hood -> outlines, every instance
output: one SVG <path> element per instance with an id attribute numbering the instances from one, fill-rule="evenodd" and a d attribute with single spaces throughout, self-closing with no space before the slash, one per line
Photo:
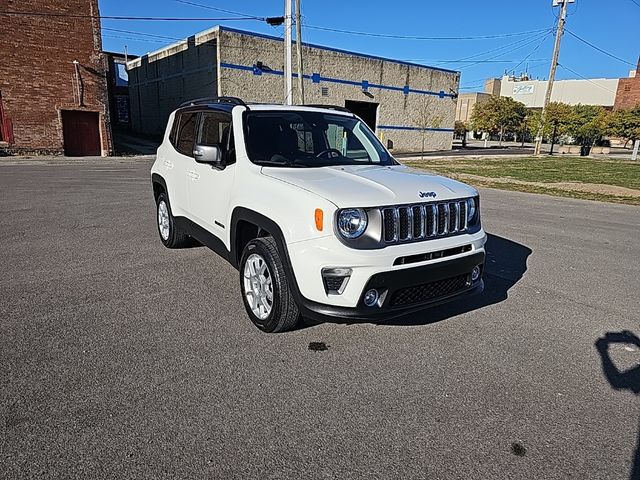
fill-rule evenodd
<path id="1" fill-rule="evenodd" d="M 475 189 L 463 183 L 425 171 L 410 168 L 402 165 L 394 166 L 359 165 L 355 166 L 337 166 L 317 168 L 295 168 L 263 167 L 262 174 L 297 186 L 320 196 L 342 208 L 351 207 L 366 207 L 414 203 L 469 197 L 478 194 Z"/>

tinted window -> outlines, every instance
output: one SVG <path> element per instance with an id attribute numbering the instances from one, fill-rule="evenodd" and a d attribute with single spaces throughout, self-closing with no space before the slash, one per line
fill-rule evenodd
<path id="1" fill-rule="evenodd" d="M 184 113 L 180 115 L 179 125 L 177 135 L 176 151 L 177 150 L 184 155 L 192 157 L 193 155 L 193 149 L 195 138 L 198 114 L 196 111 L 191 113 Z"/>
<path id="2" fill-rule="evenodd" d="M 201 145 L 211 146 L 216 145 L 220 147 L 225 165 L 229 165 L 235 162 L 235 152 L 231 121 L 231 115 L 220 112 L 204 112 L 201 117 L 200 125 L 197 143 Z"/>
<path id="3" fill-rule="evenodd" d="M 227 149 L 228 135 L 230 127 L 230 117 L 222 113 L 203 113 L 198 142 L 198 144 L 211 146 L 218 145 L 223 149 Z"/>

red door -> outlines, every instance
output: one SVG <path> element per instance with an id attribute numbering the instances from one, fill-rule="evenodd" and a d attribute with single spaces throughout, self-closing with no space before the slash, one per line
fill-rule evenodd
<path id="1" fill-rule="evenodd" d="M 62 116 L 64 147 L 64 153 L 68 156 L 97 156 L 101 155 L 100 137 L 99 128 L 99 114 L 95 112 L 75 111 L 62 111 Z"/>

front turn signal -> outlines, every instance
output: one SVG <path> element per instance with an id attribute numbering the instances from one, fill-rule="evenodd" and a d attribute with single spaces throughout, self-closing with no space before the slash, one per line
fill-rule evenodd
<path id="1" fill-rule="evenodd" d="M 318 208 L 319 209 L 315 209 L 315 224 L 318 231 L 323 231 L 323 210 Z"/>

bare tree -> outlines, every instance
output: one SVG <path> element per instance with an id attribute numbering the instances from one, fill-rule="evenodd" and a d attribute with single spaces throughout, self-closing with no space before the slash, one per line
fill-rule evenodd
<path id="1" fill-rule="evenodd" d="M 443 116 L 436 113 L 436 103 L 439 98 L 429 95 L 422 95 L 418 101 L 418 105 L 412 117 L 414 124 L 418 127 L 421 134 L 421 159 L 424 160 L 426 138 L 427 132 L 431 129 L 436 129 L 441 127 L 443 120 Z"/>

